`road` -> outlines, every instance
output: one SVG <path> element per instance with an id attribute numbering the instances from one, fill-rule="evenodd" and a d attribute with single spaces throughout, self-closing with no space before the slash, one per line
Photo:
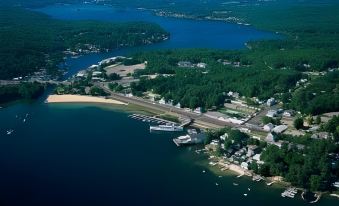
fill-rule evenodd
<path id="1" fill-rule="evenodd" d="M 121 94 L 120 94 L 113 92 L 106 87 L 102 84 L 97 83 L 97 86 L 101 87 L 103 89 L 112 96 L 109 97 L 111 98 L 120 101 L 133 104 L 153 110 L 172 113 L 177 115 L 187 117 L 193 120 L 195 125 L 198 125 L 202 127 L 209 128 L 222 128 L 226 126 L 237 128 L 247 128 L 252 130 L 263 131 L 259 129 L 247 127 L 246 125 L 239 125 L 226 122 L 206 116 L 203 114 L 199 114 L 195 113 L 182 109 L 177 108 L 169 105 L 167 105 L 156 103 L 151 101 L 136 97 L 127 97 Z"/>

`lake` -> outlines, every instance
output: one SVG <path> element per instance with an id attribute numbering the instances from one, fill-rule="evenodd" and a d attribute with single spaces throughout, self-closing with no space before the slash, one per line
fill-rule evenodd
<path id="1" fill-rule="evenodd" d="M 127 48 L 115 51 L 104 53 L 86 55 L 76 59 L 69 58 L 65 61 L 70 70 L 66 76 L 67 77 L 73 76 L 80 69 L 84 69 L 106 58 L 119 55 L 126 55 L 140 51 L 146 51 L 162 49 L 193 48 L 228 49 L 241 49 L 245 48 L 245 43 L 251 40 L 282 38 L 279 35 L 269 32 L 257 30 L 254 27 L 227 23 L 216 21 L 182 19 L 166 17 L 161 17 L 153 15 L 150 11 L 146 11 L 129 8 L 116 8 L 109 6 L 104 6 L 89 4 L 66 5 L 58 4 L 39 9 L 37 10 L 57 19 L 70 20 L 95 20 L 117 22 L 144 21 L 158 24 L 171 34 L 170 39 L 161 43 L 133 48 Z"/>
<path id="2" fill-rule="evenodd" d="M 200 164 L 206 157 L 195 154 L 195 147 L 177 148 L 171 139 L 181 134 L 173 133 L 150 133 L 148 123 L 130 119 L 127 113 L 108 106 L 84 104 L 63 104 L 45 105 L 42 99 L 33 103 L 19 103 L 0 109 L 0 205 L 11 206 L 53 206 L 134 205 L 245 205 L 274 205 L 278 206 L 293 205 L 309 205 L 298 197 L 294 199 L 280 198 L 281 188 L 268 187 L 263 183 L 255 183 L 244 177 L 224 176 L 220 178 Z M 106 6 L 82 5 L 54 5 L 40 10 L 56 18 L 69 19 L 95 19 L 112 21 L 148 20 L 160 24 L 172 34 L 171 39 L 161 44 L 117 51 L 108 53 L 87 55 L 76 59 L 68 59 L 67 63 L 71 69 L 70 73 L 74 73 L 104 58 L 119 54 L 126 54 L 139 50 L 200 47 L 204 48 L 241 49 L 246 41 L 252 39 L 275 38 L 274 34 L 255 30 L 254 28 L 218 22 L 189 20 L 157 17 L 149 13 L 131 9 L 116 9 Z M 333 198 L 323 198 L 318 205 L 335 205 L 338 201 Z M 13 135 L 6 135 L 6 130 L 14 129 Z M 232 184 L 238 183 L 239 187 Z"/>

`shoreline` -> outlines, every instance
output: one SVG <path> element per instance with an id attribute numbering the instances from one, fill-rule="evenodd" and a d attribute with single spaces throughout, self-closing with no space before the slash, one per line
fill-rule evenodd
<path id="1" fill-rule="evenodd" d="M 98 97 L 79 95 L 49 95 L 46 100 L 45 103 L 49 104 L 54 103 L 102 103 L 106 104 L 123 105 L 128 105 L 128 104 L 123 102 L 111 99 L 107 99 L 103 97 Z"/>

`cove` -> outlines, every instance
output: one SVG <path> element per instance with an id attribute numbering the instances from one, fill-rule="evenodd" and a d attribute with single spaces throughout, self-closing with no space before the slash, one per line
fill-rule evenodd
<path id="1" fill-rule="evenodd" d="M 246 26 L 216 21 L 204 20 L 183 19 L 168 17 L 160 17 L 152 14 L 150 11 L 140 10 L 132 8 L 117 8 L 110 6 L 91 4 L 57 4 L 35 10 L 57 19 L 68 20 L 95 20 L 113 22 L 120 22 L 143 21 L 150 22 L 158 24 L 171 34 L 170 39 L 161 43 L 150 45 L 111 51 L 106 53 L 91 54 L 82 56 L 76 59 L 67 58 L 66 62 L 66 66 L 70 68 L 66 78 L 76 73 L 80 69 L 84 69 L 106 58 L 119 55 L 126 55 L 137 52 L 154 50 L 167 49 L 194 48 L 220 49 L 227 50 L 241 49 L 245 48 L 245 43 L 252 40 L 275 39 L 282 37 L 273 33 L 258 30 L 251 26 Z"/>

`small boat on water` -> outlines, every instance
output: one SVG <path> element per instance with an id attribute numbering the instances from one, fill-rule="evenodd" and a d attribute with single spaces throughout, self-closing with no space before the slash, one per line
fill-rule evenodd
<path id="1" fill-rule="evenodd" d="M 250 187 L 249 189 L 248 187 L 248 191 L 251 191 Z"/>
<path id="2" fill-rule="evenodd" d="M 24 118 L 23 120 L 24 124 L 26 122 L 26 118 Z"/>
<path id="3" fill-rule="evenodd" d="M 214 183 L 217 185 L 215 186 L 219 186 L 219 184 L 218 183 Z"/>
<path id="4" fill-rule="evenodd" d="M 206 173 L 205 169 L 204 171 L 203 169 L 202 173 Z"/>
<path id="5" fill-rule="evenodd" d="M 238 186 L 240 184 L 236 183 L 233 183 L 234 186 Z"/>
<path id="6" fill-rule="evenodd" d="M 7 135 L 10 135 L 15 131 L 12 129 L 8 130 L 6 132 Z"/>
<path id="7" fill-rule="evenodd" d="M 246 192 L 245 194 L 242 195 L 247 196 Z"/>

